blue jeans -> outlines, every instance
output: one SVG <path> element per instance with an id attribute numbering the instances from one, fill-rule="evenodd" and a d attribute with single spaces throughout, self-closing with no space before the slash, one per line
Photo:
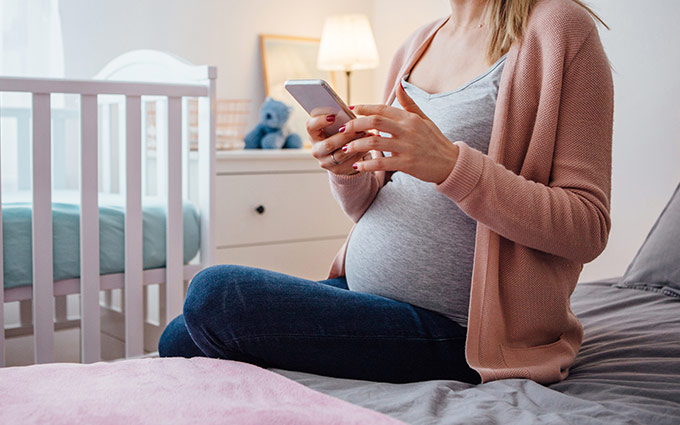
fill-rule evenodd
<path id="1" fill-rule="evenodd" d="M 349 290 L 344 277 L 316 282 L 275 272 L 242 266 L 220 265 L 205 269 L 194 277 L 189 287 L 183 313 L 168 324 L 159 341 L 159 352 L 162 357 L 177 356 L 186 357 L 205 356 L 246 362 L 260 366 L 294 370 L 334 377 L 400 383 L 439 379 L 450 379 L 472 383 L 480 383 L 479 375 L 467 365 L 465 358 L 466 329 L 440 314 L 402 302 L 379 296 Z"/>

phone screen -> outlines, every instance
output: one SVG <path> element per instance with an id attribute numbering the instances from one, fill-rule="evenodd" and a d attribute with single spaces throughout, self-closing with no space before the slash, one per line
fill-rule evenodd
<path id="1" fill-rule="evenodd" d="M 352 119 L 357 118 L 325 81 L 321 80 L 287 80 L 284 85 L 285 88 L 311 116 L 320 114 L 337 116 L 332 126 L 326 127 L 325 132 L 327 136 L 337 133 L 338 129 Z"/>

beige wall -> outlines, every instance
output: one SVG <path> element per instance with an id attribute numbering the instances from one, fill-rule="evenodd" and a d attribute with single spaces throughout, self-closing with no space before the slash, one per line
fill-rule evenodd
<path id="1" fill-rule="evenodd" d="M 381 100 L 386 82 L 386 75 L 393 55 L 410 34 L 422 25 L 444 16 L 450 13 L 450 8 L 447 0 L 423 0 L 419 1 L 407 0 L 374 0 L 374 16 L 373 20 L 376 42 L 381 58 L 380 65 L 374 72 L 374 92 L 373 96 L 377 101 Z"/>
<path id="2" fill-rule="evenodd" d="M 94 75 L 111 59 L 129 50 L 145 48 L 168 51 L 197 64 L 209 64 L 218 66 L 218 98 L 253 98 L 254 109 L 251 115 L 251 126 L 256 121 L 259 104 L 265 99 L 258 37 L 259 33 L 320 37 L 325 16 L 339 13 L 337 2 L 326 0 L 288 0 L 284 1 L 254 0 L 60 0 L 65 56 L 65 73 L 67 78 L 88 78 Z M 358 102 L 368 101 L 373 91 L 373 72 L 356 72 L 353 82 L 354 99 Z M 357 0 L 344 0 L 342 12 L 374 15 L 373 1 Z M 341 76 L 339 89 L 344 90 Z"/>
<path id="3" fill-rule="evenodd" d="M 225 98 L 251 98 L 256 106 L 264 99 L 258 34 L 265 33 L 313 37 L 320 37 L 324 19 L 329 15 L 340 13 L 364 13 L 371 18 L 380 55 L 380 67 L 375 70 L 353 72 L 352 80 L 352 103 L 380 102 L 386 73 L 393 54 L 410 33 L 420 26 L 447 13 L 449 3 L 445 0 L 422 0 L 418 2 L 399 0 L 347 0 L 343 2 L 343 11 L 338 10 L 338 3 L 330 0 L 289 0 L 285 1 L 257 0 L 244 1 L 228 0 L 120 0 L 116 1 L 60 0 L 60 11 L 63 25 L 65 58 L 65 73 L 68 78 L 88 78 L 97 73 L 109 60 L 129 50 L 144 48 L 168 51 L 197 64 L 212 64 L 218 67 L 218 96 Z M 345 76 L 339 73 L 336 77 L 336 87 L 341 94 L 345 92 Z M 251 125 L 256 121 L 256 111 L 252 111 Z"/>

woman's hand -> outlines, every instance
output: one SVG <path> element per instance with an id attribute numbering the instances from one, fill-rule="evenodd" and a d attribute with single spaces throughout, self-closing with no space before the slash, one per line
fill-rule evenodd
<path id="1" fill-rule="evenodd" d="M 341 148 L 349 142 L 359 137 L 363 136 L 363 132 L 356 133 L 347 131 L 342 127 L 338 133 L 326 138 L 324 131 L 325 128 L 332 125 L 336 119 L 335 115 L 331 115 L 327 114 L 322 111 L 313 111 L 312 116 L 307 123 L 307 131 L 312 140 L 312 155 L 318 160 L 321 167 L 330 171 L 336 174 L 349 175 L 359 173 L 351 165 L 360 160 L 365 153 L 359 152 L 352 154 L 344 152 Z"/>
<path id="2" fill-rule="evenodd" d="M 359 105 L 354 108 L 354 112 L 362 116 L 348 123 L 345 131 L 352 134 L 374 130 L 390 133 L 393 137 L 385 138 L 371 134 L 353 141 L 343 148 L 344 154 L 352 157 L 357 154 L 363 154 L 372 150 L 392 152 L 392 157 L 381 157 L 353 163 L 353 168 L 359 171 L 401 171 L 421 180 L 438 184 L 444 181 L 452 171 L 458 158 L 459 147 L 450 142 L 406 93 L 400 83 L 397 92 L 397 99 L 404 109 L 381 105 Z"/>

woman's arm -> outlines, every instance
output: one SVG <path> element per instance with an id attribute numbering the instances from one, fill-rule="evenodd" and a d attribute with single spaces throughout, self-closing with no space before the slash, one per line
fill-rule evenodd
<path id="1" fill-rule="evenodd" d="M 365 153 L 347 153 L 340 148 L 364 134 L 345 131 L 346 126 L 341 127 L 338 133 L 327 137 L 323 130 L 335 121 L 335 115 L 316 114 L 311 117 L 307 124 L 307 130 L 312 140 L 312 154 L 319 162 L 320 166 L 329 171 L 329 179 L 332 193 L 344 211 L 356 223 L 374 199 L 384 179 L 384 172 L 372 173 L 374 172 L 359 173 L 352 168 L 353 163 L 362 159 Z"/>
<path id="2" fill-rule="evenodd" d="M 346 214 L 355 222 L 357 222 L 373 201 L 382 185 L 374 172 L 366 172 L 353 175 L 340 175 L 329 172 L 329 179 L 332 193 Z"/>
<path id="3" fill-rule="evenodd" d="M 528 180 L 510 171 L 487 156 L 458 141 L 460 153 L 456 164 L 448 178 L 436 188 L 455 201 L 462 210 L 500 235 L 517 243 L 578 262 L 585 263 L 594 260 L 605 248 L 611 225 L 610 217 L 611 139 L 613 107 L 613 94 L 610 66 L 594 30 L 586 40 L 564 74 L 550 181 L 547 185 Z"/>
<path id="4" fill-rule="evenodd" d="M 549 183 L 542 184 L 518 175 L 462 142 L 449 143 L 401 90 L 397 90 L 397 96 L 406 111 L 380 106 L 359 106 L 355 109 L 364 116 L 349 123 L 353 131 L 375 128 L 393 134 L 393 139 L 368 137 L 351 142 L 347 152 L 352 153 L 374 149 L 394 152 L 392 157 L 359 162 L 355 166 L 361 171 L 400 170 L 422 180 L 437 183 L 437 189 L 457 203 L 467 214 L 503 237 L 528 247 L 583 263 L 594 260 L 605 247 L 610 229 L 609 204 L 611 169 L 611 143 L 613 92 L 608 61 L 595 31 L 585 41 L 564 72 L 562 84 Z M 457 152 L 447 152 L 446 147 L 455 146 Z"/>
<path id="5" fill-rule="evenodd" d="M 331 124 L 324 121 L 325 117 L 312 117 L 308 123 L 307 129 L 312 139 L 315 148 L 314 155 L 320 162 L 321 167 L 329 170 L 329 181 L 332 194 L 343 210 L 354 222 L 358 221 L 374 200 L 379 190 L 385 183 L 386 175 L 385 171 L 365 172 L 353 174 L 352 164 L 362 158 L 365 153 L 355 154 L 349 154 L 340 149 L 350 141 L 345 137 L 340 144 L 335 142 L 334 136 L 325 140 L 326 146 L 315 142 L 324 141 L 323 128 Z M 391 81 L 395 81 L 401 64 L 405 59 L 406 52 L 413 42 L 413 34 L 397 51 L 392 59 L 385 89 L 385 100 L 389 95 L 392 89 Z M 328 162 L 329 152 L 334 152 L 334 158 L 342 164 L 337 166 Z M 381 151 L 371 151 L 372 158 L 384 157 Z M 346 134 L 355 134 L 347 130 Z"/>

